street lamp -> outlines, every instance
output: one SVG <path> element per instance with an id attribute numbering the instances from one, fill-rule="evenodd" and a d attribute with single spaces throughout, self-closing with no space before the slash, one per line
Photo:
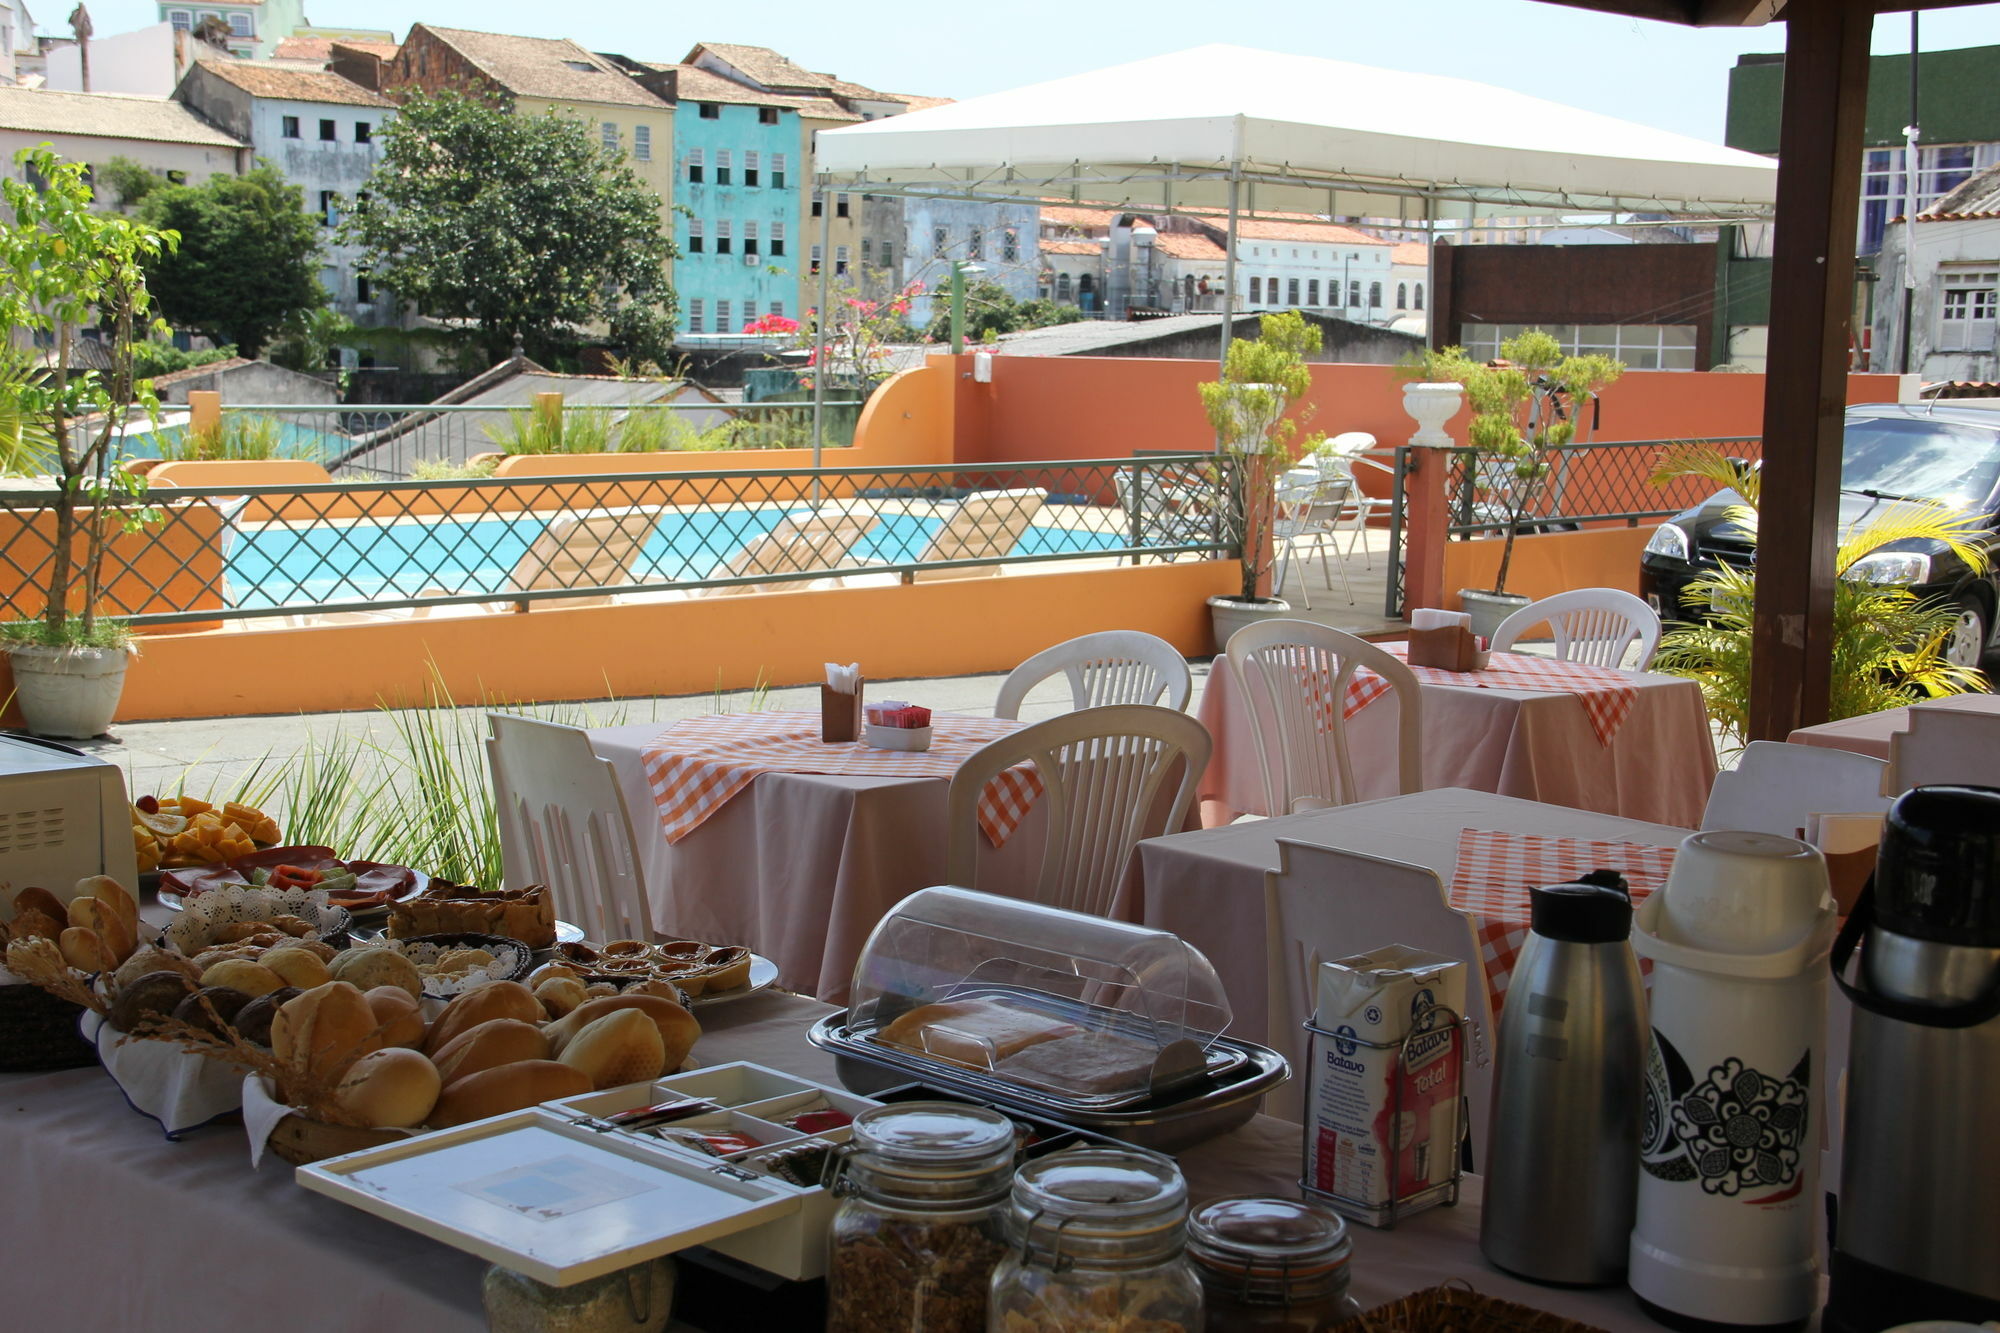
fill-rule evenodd
<path id="1" fill-rule="evenodd" d="M 950 313 L 951 351 L 953 355 L 961 355 L 964 349 L 964 299 L 966 274 L 977 275 L 987 272 L 982 266 L 961 260 L 952 260 L 950 276 Z"/>

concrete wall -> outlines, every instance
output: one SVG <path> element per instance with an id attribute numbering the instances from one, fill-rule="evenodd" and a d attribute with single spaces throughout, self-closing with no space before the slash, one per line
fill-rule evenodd
<path id="1" fill-rule="evenodd" d="M 225 147 L 115 138 L 93 135 L 58 134 L 0 129 L 0 170 L 17 179 L 23 179 L 23 169 L 12 160 L 19 149 L 48 143 L 61 158 L 100 164 L 117 157 L 125 157 L 163 176 L 170 172 L 184 172 L 187 184 L 199 184 L 214 175 L 237 175 L 239 151 Z"/>
<path id="2" fill-rule="evenodd" d="M 2000 272 L 2000 225 L 1990 220 L 1968 221 L 1928 221 L 1915 224 L 1916 248 L 1913 262 L 1908 252 L 1911 225 L 1897 222 L 1887 229 L 1880 258 L 1881 281 L 1875 292 L 1871 368 L 1884 372 L 1900 365 L 1903 318 L 1904 272 L 1913 263 L 1916 283 L 1911 299 L 1911 340 L 1910 369 L 1927 380 L 2000 380 L 2000 347 L 1991 343 L 1983 349 L 1943 351 L 1936 348 L 1940 328 L 1939 311 L 1942 299 L 1941 265 L 1972 266 L 1982 272 Z"/>
<path id="3" fill-rule="evenodd" d="M 326 380 L 261 361 L 254 361 L 245 365 L 217 369 L 206 373 L 202 367 L 159 388 L 161 403 L 186 405 L 188 392 L 211 390 L 221 392 L 224 402 L 232 406 L 333 404 L 338 401 L 337 387 Z"/>
<path id="4" fill-rule="evenodd" d="M 171 94 L 181 71 L 177 62 L 175 34 L 165 21 L 127 32 L 90 39 L 90 91 L 161 97 Z M 52 49 L 47 56 L 47 89 L 58 91 L 83 92 L 80 49 L 73 44 Z"/>
<path id="5" fill-rule="evenodd" d="M 1039 210 L 1026 206 L 911 197 L 903 200 L 905 235 L 901 265 L 903 282 L 921 282 L 926 290 L 949 278 L 951 260 L 969 260 L 986 270 L 972 280 L 998 284 L 1017 300 L 1033 300 L 1037 294 Z M 930 297 L 918 297 L 912 304 L 909 321 L 921 330 L 937 313 Z M 1017 258 L 1011 262 L 1004 257 L 1004 235 L 1010 228 L 1016 236 Z M 969 249 L 974 228 L 980 232 L 980 257 L 974 260 Z M 945 242 L 941 256 L 934 240 L 938 227 L 945 230 Z"/>

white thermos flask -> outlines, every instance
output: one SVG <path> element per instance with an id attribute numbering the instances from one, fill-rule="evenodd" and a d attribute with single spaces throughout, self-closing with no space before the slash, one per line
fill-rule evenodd
<path id="1" fill-rule="evenodd" d="M 1667 881 L 1636 913 L 1631 939 L 1635 952 L 1653 962 L 1638 1199 L 1627 1281 L 1651 1315 L 1673 1326 L 1801 1327 L 1817 1307 L 1818 1135 L 1828 987 L 1826 960 L 1838 920 L 1819 851 L 1796 839 L 1749 832 L 1711 831 L 1684 840 Z"/>

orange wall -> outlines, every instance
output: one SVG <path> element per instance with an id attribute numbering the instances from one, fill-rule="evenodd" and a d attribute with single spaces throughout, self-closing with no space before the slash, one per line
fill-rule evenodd
<path id="1" fill-rule="evenodd" d="M 1537 599 L 1567 590 L 1590 587 L 1607 587 L 1637 594 L 1640 556 L 1654 528 L 1650 525 L 1549 534 L 1524 534 L 1516 540 L 1505 590 Z M 1492 586 L 1503 545 L 1498 539 L 1448 543 L 1445 550 L 1445 609 L 1459 609 L 1458 588 L 1486 589 Z"/>
<path id="2" fill-rule="evenodd" d="M 1189 655 L 1209 652 L 1208 596 L 1229 591 L 1239 575 L 1234 561 L 1215 561 L 818 591 L 802 591 L 314 628 L 153 636 L 130 666 L 119 721 L 365 709 L 385 700 L 422 698 L 435 667 L 463 703 L 489 696 L 542 700 L 685 694 L 820 679 L 827 660 L 858 661 L 875 680 L 1004 671 L 1056 641 L 1105 628 L 1135 628 L 1161 635 Z"/>
<path id="3" fill-rule="evenodd" d="M 106 544 L 100 611 L 113 616 L 211 609 L 221 607 L 220 511 L 207 501 L 168 503 L 169 496 L 154 497 L 163 512 L 162 520 L 139 533 L 115 532 Z M 45 610 L 45 565 L 55 548 L 55 518 L 50 511 L 0 511 L 0 571 L 0 620 L 33 619 Z M 82 610 L 81 582 L 72 584 L 71 610 Z M 72 546 L 73 559 L 83 556 L 84 546 L 80 536 Z"/>

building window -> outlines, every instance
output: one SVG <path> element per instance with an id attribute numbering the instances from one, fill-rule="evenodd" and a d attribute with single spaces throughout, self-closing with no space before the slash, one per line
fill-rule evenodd
<path id="1" fill-rule="evenodd" d="M 881 246 L 881 266 L 886 269 L 893 269 L 895 264 L 894 257 L 894 246 L 892 241 L 884 240 Z"/>
<path id="2" fill-rule="evenodd" d="M 932 243 L 932 253 L 934 258 L 942 259 L 946 257 L 949 246 L 949 233 L 947 228 L 943 226 L 935 226 L 933 230 Z"/>
<path id="3" fill-rule="evenodd" d="M 770 162 L 771 188 L 781 189 L 785 188 L 786 160 L 786 154 L 773 154 Z"/>
<path id="4" fill-rule="evenodd" d="M 810 251 L 809 274 L 816 275 L 820 274 L 822 263 L 822 248 L 818 245 L 813 245 Z"/>
<path id="5" fill-rule="evenodd" d="M 692 183 L 702 183 L 704 179 L 704 151 L 699 148 L 692 148 L 685 154 L 684 161 L 687 182 Z"/>
<path id="6" fill-rule="evenodd" d="M 1407 283 L 1399 283 L 1397 286 L 1396 307 L 1399 311 L 1408 309 L 1407 296 Z"/>
<path id="7" fill-rule="evenodd" d="M 190 31 L 192 27 L 192 15 L 189 10 L 169 10 L 169 18 L 171 26 L 174 30 L 185 32 Z"/>
<path id="8" fill-rule="evenodd" d="M 1262 279 L 1256 276 L 1250 277 L 1249 295 L 1248 300 L 1251 305 L 1262 304 Z"/>
<path id="9" fill-rule="evenodd" d="M 1373 309 L 1380 308 L 1382 304 L 1382 284 L 1378 282 L 1372 282 L 1369 287 L 1368 300 L 1369 308 Z"/>
<path id="10" fill-rule="evenodd" d="M 720 118 L 720 108 L 718 104 L 710 103 L 700 103 L 699 108 L 699 119 L 716 120 Z"/>
<path id="11" fill-rule="evenodd" d="M 1320 281 L 1316 279 L 1309 279 L 1307 285 L 1307 306 L 1312 307 L 1318 307 L 1320 303 Z"/>
<path id="12" fill-rule="evenodd" d="M 870 238 L 863 238 L 861 242 L 861 261 L 864 268 L 871 266 L 873 256 L 872 253 L 873 243 Z"/>
<path id="13" fill-rule="evenodd" d="M 356 300 L 358 304 L 370 304 L 373 298 L 370 279 L 365 276 L 356 276 Z"/>
<path id="14" fill-rule="evenodd" d="M 1072 281 L 1070 273 L 1065 272 L 1057 274 L 1055 284 L 1055 297 L 1057 301 L 1066 303 L 1072 301 Z"/>
<path id="15" fill-rule="evenodd" d="M 1888 220 L 1905 212 L 1907 152 L 1900 149 L 1869 150 L 1864 157 L 1858 244 L 1858 254 L 1871 255 L 1879 252 Z M 1936 200 L 1978 171 L 2000 163 L 2000 143 L 1924 145 L 1919 147 L 1915 200 L 1919 212 L 1929 208 Z"/>
<path id="16" fill-rule="evenodd" d="M 770 107 L 759 107 L 758 112 L 759 125 L 776 125 L 779 121 L 779 109 Z"/>
<path id="17" fill-rule="evenodd" d="M 821 194 L 815 192 L 811 202 L 810 215 L 814 218 L 820 218 L 823 213 L 824 202 Z"/>
<path id="18" fill-rule="evenodd" d="M 651 161 L 650 126 L 639 124 L 633 127 L 633 156 L 636 160 Z"/>
<path id="19" fill-rule="evenodd" d="M 728 254 L 732 252 L 731 228 L 731 222 L 726 219 L 716 221 L 715 236 L 715 254 Z"/>
<path id="20" fill-rule="evenodd" d="M 363 144 L 372 142 L 372 126 L 370 122 L 362 121 L 356 121 L 354 128 L 354 143 Z"/>
<path id="21" fill-rule="evenodd" d="M 967 258 L 973 262 L 977 262 L 983 259 L 983 229 L 975 226 L 969 229 L 967 247 Z"/>
<path id="22" fill-rule="evenodd" d="M 716 322 L 715 327 L 717 333 L 726 334 L 732 332 L 731 319 L 732 309 L 730 300 L 716 300 Z"/>
<path id="23" fill-rule="evenodd" d="M 2000 327 L 2000 271 L 1941 268 L 1939 274 L 1941 288 L 1937 350 L 1941 352 L 1990 352 L 1996 349 L 1996 327 Z"/>
<path id="24" fill-rule="evenodd" d="M 319 124 L 319 140 L 324 141 L 337 141 L 337 122 L 331 119 L 320 119 Z"/>
<path id="25" fill-rule="evenodd" d="M 1347 305 L 1351 308 L 1360 306 L 1361 300 L 1360 282 L 1356 280 L 1350 280 L 1348 287 Z"/>
<path id="26" fill-rule="evenodd" d="M 254 37 L 251 16 L 243 13 L 231 13 L 228 17 L 228 24 L 231 35 L 240 38 L 249 38 Z"/>
<path id="27" fill-rule="evenodd" d="M 784 302 L 781 300 L 770 302 L 768 309 L 770 315 L 782 318 L 785 314 Z"/>
<path id="28" fill-rule="evenodd" d="M 281 118 L 281 134 L 284 139 L 301 139 L 301 122 L 299 116 L 287 115 Z"/>
<path id="29" fill-rule="evenodd" d="M 1416 283 L 1414 287 L 1414 300 L 1413 309 L 1419 311 L 1424 310 L 1424 287 L 1422 283 Z"/>
<path id="30" fill-rule="evenodd" d="M 782 256 L 786 253 L 785 246 L 785 223 L 781 222 L 772 222 L 768 254 L 774 257 Z"/>
<path id="31" fill-rule="evenodd" d="M 1580 355 L 1600 354 L 1616 358 L 1634 370 L 1694 370 L 1697 335 L 1696 325 L 1539 325 L 1558 340 L 1565 354 Z M 1528 325 L 1465 324 L 1460 330 L 1462 344 L 1475 360 L 1490 360 L 1498 356 L 1501 343 L 1527 330 Z"/>
<path id="32" fill-rule="evenodd" d="M 849 206 L 849 196 L 844 193 L 837 193 L 835 203 L 835 217 L 840 218 L 846 218 L 850 217 Z"/>
<path id="33" fill-rule="evenodd" d="M 688 222 L 687 243 L 688 252 L 692 254 L 703 253 L 705 248 L 704 225 L 703 220 L 699 218 L 690 218 Z"/>
<path id="34" fill-rule="evenodd" d="M 698 334 L 704 332 L 705 306 L 704 300 L 700 298 L 693 298 L 688 303 L 688 332 Z"/>
<path id="35" fill-rule="evenodd" d="M 605 121 L 600 124 L 601 145 L 605 151 L 615 153 L 619 151 L 621 146 L 619 126 L 614 122 Z"/>
<path id="36" fill-rule="evenodd" d="M 337 224 L 337 199 L 336 192 L 329 190 L 321 190 L 319 194 L 320 225 L 330 227 Z"/>
<path id="37" fill-rule="evenodd" d="M 757 255 L 759 246 L 758 239 L 758 224 L 754 221 L 745 221 L 743 229 L 743 254 L 748 255 Z"/>
<path id="38" fill-rule="evenodd" d="M 1009 227 L 1003 232 L 1002 247 L 1002 261 L 1008 263 L 1018 263 L 1020 255 L 1018 230 Z"/>
<path id="39" fill-rule="evenodd" d="M 743 184 L 747 187 L 756 187 L 759 183 L 759 154 L 753 150 L 749 150 L 744 153 L 743 174 Z"/>
<path id="40" fill-rule="evenodd" d="M 1300 303 L 1300 279 L 1290 277 L 1287 281 L 1287 303 L 1295 307 Z"/>
<path id="41" fill-rule="evenodd" d="M 714 183 L 720 186 L 725 186 L 731 184 L 731 176 L 732 162 L 730 149 L 718 149 L 715 158 L 715 168 Z"/>
<path id="42" fill-rule="evenodd" d="M 849 270 L 849 247 L 845 245 L 836 246 L 834 276 L 846 276 Z"/>

